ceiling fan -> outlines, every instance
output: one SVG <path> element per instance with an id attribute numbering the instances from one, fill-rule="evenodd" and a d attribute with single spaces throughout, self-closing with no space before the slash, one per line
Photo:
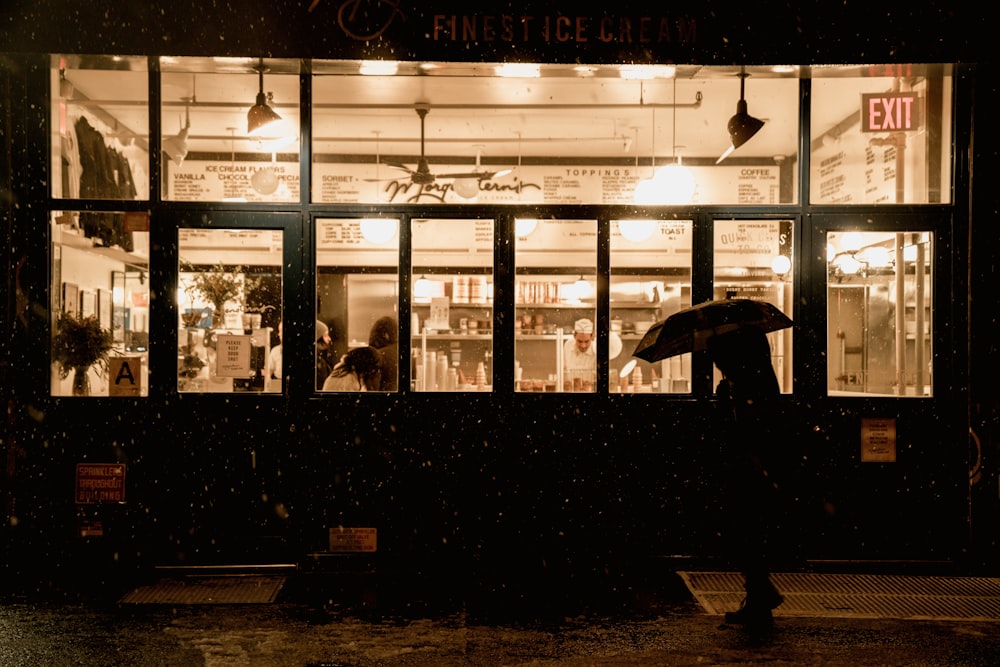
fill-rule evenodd
<path id="1" fill-rule="evenodd" d="M 483 180 L 508 174 L 512 170 L 508 169 L 496 171 L 484 171 L 456 172 L 436 174 L 432 173 L 425 155 L 425 120 L 430 108 L 430 104 L 417 102 L 414 109 L 420 118 L 421 124 L 420 155 L 415 170 L 403 164 L 389 161 L 384 162 L 387 166 L 404 171 L 409 174 L 412 183 L 418 185 L 428 185 L 433 183 L 438 179 L 474 179 Z"/>

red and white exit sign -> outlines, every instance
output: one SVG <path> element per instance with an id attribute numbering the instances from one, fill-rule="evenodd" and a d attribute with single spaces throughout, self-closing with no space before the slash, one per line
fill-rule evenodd
<path id="1" fill-rule="evenodd" d="M 862 107 L 861 111 L 863 132 L 911 131 L 918 130 L 921 125 L 921 98 L 914 93 L 874 93 L 872 94 L 862 94 Z"/>

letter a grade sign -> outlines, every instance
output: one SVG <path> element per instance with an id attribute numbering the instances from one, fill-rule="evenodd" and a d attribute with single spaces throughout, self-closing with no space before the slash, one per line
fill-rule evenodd
<path id="1" fill-rule="evenodd" d="M 141 357 L 110 357 L 109 362 L 109 396 L 141 396 L 142 386 Z"/>

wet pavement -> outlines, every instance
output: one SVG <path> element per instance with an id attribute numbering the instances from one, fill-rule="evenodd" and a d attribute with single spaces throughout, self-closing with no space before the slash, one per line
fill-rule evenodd
<path id="1" fill-rule="evenodd" d="M 969 621 L 777 617 L 772 631 L 751 634 L 737 627 L 721 626 L 722 616 L 708 613 L 682 586 L 671 586 L 622 610 L 573 610 L 561 615 L 556 609 L 474 609 L 446 604 L 436 606 L 398 598 L 389 603 L 349 595 L 320 581 L 305 582 L 293 576 L 272 604 L 121 604 L 118 590 L 73 592 L 42 590 L 0 593 L 0 665 L 258 666 L 471 665 L 495 666 L 540 665 L 851 665 L 992 666 L 1000 663 L 1000 619 Z"/>

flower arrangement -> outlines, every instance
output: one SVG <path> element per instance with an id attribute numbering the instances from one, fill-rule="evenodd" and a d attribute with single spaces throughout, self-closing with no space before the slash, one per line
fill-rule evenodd
<path id="1" fill-rule="evenodd" d="M 194 272 L 190 289 L 198 293 L 215 308 L 217 315 L 221 317 L 224 304 L 228 301 L 240 296 L 242 292 L 242 286 L 239 277 L 241 273 L 238 266 L 234 272 L 227 272 L 221 262 L 207 272 Z M 187 267 L 187 270 L 195 271 L 194 267 Z"/>
<path id="2" fill-rule="evenodd" d="M 65 379 L 72 372 L 78 369 L 85 370 L 96 364 L 100 375 L 107 371 L 109 355 L 114 346 L 111 329 L 101 329 L 99 318 L 92 316 L 79 318 L 67 313 L 62 313 L 57 320 L 55 334 L 52 341 L 52 360 L 58 364 L 60 378 Z"/>

